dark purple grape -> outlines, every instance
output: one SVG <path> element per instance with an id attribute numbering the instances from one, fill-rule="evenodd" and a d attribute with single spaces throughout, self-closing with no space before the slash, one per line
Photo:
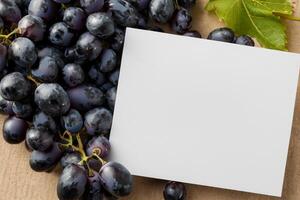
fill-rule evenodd
<path id="1" fill-rule="evenodd" d="M 105 83 L 100 86 L 102 87 L 100 87 L 103 92 L 106 92 L 115 86 L 110 82 L 105 82 Z"/>
<path id="2" fill-rule="evenodd" d="M 46 26 L 41 18 L 36 16 L 30 15 L 26 15 L 20 20 L 18 24 L 18 28 L 20 31 L 20 33 L 21 35 L 30 39 L 33 41 L 37 42 L 43 40 L 46 29 Z"/>
<path id="3" fill-rule="evenodd" d="M 34 44 L 30 39 L 23 37 L 19 37 L 15 39 L 14 39 L 12 43 L 10 45 L 8 51 L 10 60 L 12 60 L 15 64 L 19 66 L 28 68 L 30 67 L 36 62 L 37 58 L 37 54 L 36 49 Z"/>
<path id="4" fill-rule="evenodd" d="M 100 11 L 102 8 L 104 4 L 104 0 L 80 0 L 80 4 L 83 9 L 89 14 Z"/>
<path id="5" fill-rule="evenodd" d="M 59 49 L 52 47 L 47 46 L 43 48 L 38 51 L 38 58 L 41 59 L 48 56 L 54 58 L 57 64 L 60 68 L 64 67 L 64 63 L 63 59 L 64 55 Z"/>
<path id="6" fill-rule="evenodd" d="M 91 135 L 100 134 L 105 134 L 109 132 L 111 127 L 112 121 L 112 115 L 111 111 L 110 111 L 105 108 L 94 108 L 86 113 L 84 117 L 84 125 L 86 129 L 86 132 Z"/>
<path id="7" fill-rule="evenodd" d="M 72 164 L 77 164 L 81 161 L 81 157 L 80 154 L 79 154 L 75 152 L 71 153 L 67 153 L 61 158 L 60 163 L 62 167 L 63 168 L 64 168 L 69 165 Z"/>
<path id="8" fill-rule="evenodd" d="M 196 4 L 196 0 L 177 0 L 178 4 L 182 7 L 188 9 L 189 9 Z"/>
<path id="9" fill-rule="evenodd" d="M 62 70 L 63 78 L 64 82 L 70 87 L 74 87 L 80 84 L 84 81 L 85 77 L 85 74 L 83 70 L 80 65 L 72 63 L 66 65 L 65 66 Z"/>
<path id="10" fill-rule="evenodd" d="M 90 177 L 88 177 L 87 185 L 86 190 L 83 196 L 82 200 L 103 200 L 102 196 L 103 194 L 103 190 L 102 188 L 99 174 L 96 172 L 94 172 L 94 175 Z"/>
<path id="11" fill-rule="evenodd" d="M 87 56 L 83 54 L 79 54 L 77 50 L 76 46 L 74 46 L 72 47 L 66 48 L 65 51 L 65 57 L 69 62 L 78 64 L 82 64 L 86 62 L 88 58 L 87 57 Z M 83 53 L 89 52 L 84 50 Z"/>
<path id="12" fill-rule="evenodd" d="M 29 5 L 28 8 L 28 13 L 31 15 L 37 16 L 47 21 L 50 21 L 54 19 L 57 15 L 58 11 L 60 7 L 59 4 L 56 3 L 52 0 L 31 0 Z"/>
<path id="13" fill-rule="evenodd" d="M 108 14 L 100 12 L 98 12 L 89 15 L 86 22 L 86 26 L 89 32 L 96 36 L 103 39 L 107 38 L 113 34 L 115 30 L 115 27 L 114 22 L 110 16 Z"/>
<path id="14" fill-rule="evenodd" d="M 111 146 L 108 139 L 106 137 L 102 136 L 97 136 L 95 137 L 94 137 L 90 140 L 89 141 L 86 147 L 86 152 L 88 156 L 93 155 L 93 153 L 95 153 L 102 158 L 104 158 L 108 156 L 110 152 L 111 148 Z"/>
<path id="15" fill-rule="evenodd" d="M 44 112 L 49 115 L 54 116 L 60 115 L 65 113 L 69 110 L 70 106 L 70 101 L 68 95 L 65 91 L 59 84 L 55 83 L 43 83 L 38 86 L 35 91 L 34 96 L 34 100 L 37 106 Z"/>
<path id="16" fill-rule="evenodd" d="M 57 132 L 57 128 L 56 124 L 54 120 L 51 116 L 46 114 L 43 112 L 38 112 L 33 116 L 33 120 L 32 122 L 34 127 L 37 128 L 43 128 L 48 130 L 52 132 L 52 133 L 56 133 Z"/>
<path id="17" fill-rule="evenodd" d="M 66 3 L 69 3 L 73 0 L 52 0 L 58 3 L 64 3 L 62 4 Z"/>
<path id="18" fill-rule="evenodd" d="M 11 144 L 16 144 L 20 143 L 25 140 L 26 134 L 26 133 L 28 126 L 27 122 L 22 119 L 13 116 L 6 119 L 3 124 L 3 136 L 6 142 L 10 143 Z"/>
<path id="19" fill-rule="evenodd" d="M 118 51 L 122 50 L 124 42 L 125 37 L 125 33 L 122 29 L 116 28 L 115 31 L 115 33 L 112 38 L 110 44 L 111 44 L 111 48 L 116 51 Z"/>
<path id="20" fill-rule="evenodd" d="M 114 108 L 116 97 L 117 90 L 116 87 L 113 87 L 107 91 L 106 94 L 106 100 L 108 105 L 111 110 L 114 110 Z"/>
<path id="21" fill-rule="evenodd" d="M 87 182 L 87 175 L 86 171 L 82 168 L 74 164 L 69 164 L 71 165 L 66 166 L 62 172 L 57 185 L 57 194 L 59 199 L 62 200 L 72 200 L 79 199 L 84 193 Z"/>
<path id="22" fill-rule="evenodd" d="M 115 50 L 109 49 L 105 49 L 102 53 L 100 58 L 100 62 L 98 66 L 100 71 L 105 73 L 110 72 L 114 70 L 117 64 L 117 54 L 113 51 Z"/>
<path id="23" fill-rule="evenodd" d="M 185 200 L 186 196 L 186 190 L 184 184 L 177 182 L 172 181 L 166 184 L 163 194 L 165 200 Z"/>
<path id="24" fill-rule="evenodd" d="M 57 78 L 59 70 L 58 65 L 54 57 L 53 59 L 52 57 L 46 56 L 41 59 L 37 67 L 38 68 L 32 68 L 31 73 L 33 77 L 43 82 L 54 82 Z"/>
<path id="25" fill-rule="evenodd" d="M 25 102 L 15 101 L 12 106 L 12 109 L 15 115 L 20 118 L 27 118 L 31 116 L 33 112 L 33 108 L 31 104 L 27 102 Z"/>
<path id="26" fill-rule="evenodd" d="M 119 74 L 120 72 L 118 68 L 117 70 L 116 70 L 110 74 L 109 79 L 114 85 L 117 85 L 118 83 L 119 78 Z"/>
<path id="27" fill-rule="evenodd" d="M 26 142 L 31 149 L 39 151 L 45 151 L 50 148 L 53 144 L 54 142 L 53 137 L 54 139 L 54 135 L 50 133 L 47 129 L 37 128 L 31 128 L 27 130 L 26 137 Z"/>
<path id="28" fill-rule="evenodd" d="M 63 22 L 65 22 L 70 29 L 78 31 L 82 30 L 84 28 L 86 21 L 86 15 L 82 9 L 78 7 L 68 7 L 64 12 L 63 18 Z"/>
<path id="29" fill-rule="evenodd" d="M 183 8 L 181 8 L 175 12 L 174 17 L 173 16 L 171 27 L 172 25 L 172 30 L 178 32 L 176 33 L 182 34 L 189 30 L 191 27 L 192 16 L 191 15 L 189 11 Z"/>
<path id="30" fill-rule="evenodd" d="M 60 46 L 65 47 L 70 45 L 74 36 L 74 35 L 70 30 L 67 25 L 63 22 L 59 22 L 54 24 L 53 24 L 49 30 L 49 40 L 54 44 Z"/>
<path id="31" fill-rule="evenodd" d="M 132 177 L 130 173 L 124 166 L 119 163 L 115 162 L 108 162 L 107 164 L 103 165 L 99 173 L 102 185 L 106 191 L 107 191 L 113 195 L 119 197 L 129 195 L 132 189 L 132 181 L 133 183 Z"/>
<path id="32" fill-rule="evenodd" d="M 0 45 L 0 71 L 1 71 L 6 67 L 7 63 L 7 47 L 5 45 L 1 44 Z"/>
<path id="33" fill-rule="evenodd" d="M 31 154 L 30 161 L 29 159 L 30 166 L 34 171 L 41 172 L 51 170 L 59 161 L 62 156 L 62 151 L 60 148 L 58 143 L 54 143 L 48 150 L 44 152 L 42 151 L 38 151 L 34 150 Z"/>
<path id="34" fill-rule="evenodd" d="M 62 124 L 65 129 L 72 133 L 76 133 L 80 131 L 83 125 L 83 120 L 81 115 L 78 111 L 74 109 L 70 109 L 70 111 L 65 115 L 61 117 Z"/>
<path id="35" fill-rule="evenodd" d="M 237 38 L 235 42 L 237 44 L 249 46 L 255 46 L 255 44 L 251 37 L 250 37 L 246 35 L 244 35 L 237 37 Z"/>
<path id="36" fill-rule="evenodd" d="M 106 81 L 105 75 L 97 69 L 98 67 L 94 65 L 93 65 L 88 72 L 88 76 L 91 82 L 95 84 L 98 88 L 99 87 Z"/>
<path id="37" fill-rule="evenodd" d="M 161 23 L 165 23 L 169 21 L 173 15 L 173 14 L 175 10 L 175 6 L 173 0 L 151 0 L 149 6 L 149 13 L 151 18 L 155 21 Z"/>
<path id="38" fill-rule="evenodd" d="M 102 50 L 102 44 L 95 36 L 88 32 L 84 33 L 79 37 L 79 38 L 76 44 L 76 50 L 79 55 L 87 56 L 86 57 L 87 60 L 91 61 L 95 59 L 101 54 Z"/>
<path id="39" fill-rule="evenodd" d="M 81 85 L 77 87 L 69 90 L 68 89 L 68 93 L 71 103 L 72 107 L 80 111 L 87 111 L 93 108 L 100 106 L 104 103 L 105 99 L 103 92 L 99 89 L 95 87 L 86 85 Z"/>
<path id="40" fill-rule="evenodd" d="M 198 31 L 194 30 L 190 30 L 192 31 L 188 31 L 182 35 L 192 37 L 198 38 L 201 38 L 201 35 Z"/>
<path id="41" fill-rule="evenodd" d="M 117 24 L 121 26 L 130 27 L 135 27 L 138 23 L 139 19 L 139 15 L 138 12 L 135 7 L 132 6 L 128 1 L 124 0 L 110 0 L 108 1 L 109 5 L 109 10 L 112 14 L 112 16 Z"/>
<path id="42" fill-rule="evenodd" d="M 11 24 L 17 24 L 20 19 L 21 19 L 22 15 L 22 14 L 18 6 L 14 1 L 10 0 L 1 0 L 0 3 L 0 15 L 1 17 L 6 23 Z"/>
<path id="43" fill-rule="evenodd" d="M 11 101 L 5 100 L 0 94 L 0 113 L 3 114 L 9 115 L 13 115 L 14 113 L 12 109 L 13 101 Z"/>
<path id="44" fill-rule="evenodd" d="M 2 78 L 1 82 L 0 83 L 0 93 L 3 98 L 10 101 L 17 101 L 23 99 L 29 95 L 31 91 L 31 87 L 30 83 L 21 73 L 17 72 L 13 72 L 13 73 L 8 74 Z"/>
<path id="45" fill-rule="evenodd" d="M 230 29 L 225 27 L 226 28 L 218 28 L 214 30 L 208 35 L 208 39 L 213 40 L 225 42 L 231 43 L 234 42 L 235 38 L 234 32 Z"/>
<path id="46" fill-rule="evenodd" d="M 90 168 L 97 172 L 99 172 L 102 166 L 102 164 L 99 160 L 98 158 L 93 157 L 88 160 L 88 165 L 89 163 Z"/>

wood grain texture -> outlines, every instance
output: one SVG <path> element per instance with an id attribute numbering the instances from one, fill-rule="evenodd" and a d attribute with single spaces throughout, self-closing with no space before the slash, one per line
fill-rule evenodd
<path id="1" fill-rule="evenodd" d="M 58 172 L 46 173 L 36 173 L 31 170 L 28 163 L 29 154 L 26 150 L 24 144 L 18 145 L 8 145 L 0 137 L 0 200 L 53 200 L 57 199 L 56 192 L 56 188 Z M 293 124 L 291 141 L 289 151 L 283 194 L 283 198 L 278 198 L 241 192 L 194 185 L 187 185 L 188 196 L 187 200 L 277 200 L 281 199 L 288 200 L 300 200 L 300 90 L 298 87 L 297 100 Z M 163 200 L 162 193 L 165 181 L 135 177 L 134 186 L 134 190 L 132 194 L 123 200 Z M 198 0 L 197 4 L 193 11 L 194 20 L 193 21 L 193 29 L 198 30 L 205 38 L 211 30 L 215 28 L 223 25 L 216 17 L 202 10 L 207 0 Z M 290 51 L 300 53 L 300 22 L 286 22 L 288 26 L 289 48 Z M 300 16 L 300 7 L 298 3 L 295 15 Z M 1 115 L 0 122 L 2 124 L 5 117 Z M 188 170 L 188 165 L 187 168 L 181 170 Z M 251 54 L 248 58 L 251 59 Z"/>

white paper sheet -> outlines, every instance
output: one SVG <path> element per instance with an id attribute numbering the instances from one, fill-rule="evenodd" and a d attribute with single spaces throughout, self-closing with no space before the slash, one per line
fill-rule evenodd
<path id="1" fill-rule="evenodd" d="M 293 116 L 300 61 L 300 55 L 290 53 L 250 47 L 149 31 L 138 30 L 129 28 L 127 29 L 112 129 L 110 139 L 112 146 L 112 158 L 122 163 L 135 175 L 230 189 L 277 196 L 281 196 Z"/>

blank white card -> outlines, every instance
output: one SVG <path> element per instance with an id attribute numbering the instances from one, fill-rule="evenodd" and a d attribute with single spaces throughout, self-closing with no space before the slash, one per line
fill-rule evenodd
<path id="1" fill-rule="evenodd" d="M 281 196 L 293 116 L 299 71 L 300 55 L 289 53 L 207 40 L 128 28 L 126 34 L 118 89 L 112 129 L 110 139 L 112 146 L 112 159 L 120 162 L 126 166 L 134 175 L 230 189 L 277 196 Z"/>

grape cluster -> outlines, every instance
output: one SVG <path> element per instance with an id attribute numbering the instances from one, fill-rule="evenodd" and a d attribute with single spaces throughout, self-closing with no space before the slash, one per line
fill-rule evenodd
<path id="1" fill-rule="evenodd" d="M 131 27 L 164 32 L 156 23 L 169 23 L 174 32 L 183 35 L 198 38 L 202 37 L 199 32 L 191 29 L 192 16 L 190 11 L 196 0 L 43 0 L 0 0 L 0 111 L 8 116 L 3 125 L 3 136 L 6 142 L 14 145 L 24 141 L 27 148 L 31 153 L 29 164 L 34 171 L 41 172 L 48 172 L 52 170 L 60 163 L 62 170 L 57 186 L 57 195 L 60 200 L 92 200 L 101 199 L 112 200 L 129 194 L 132 189 L 132 177 L 130 173 L 122 164 L 112 161 L 106 161 L 111 149 L 108 139 L 111 127 L 120 69 L 120 63 L 126 27 Z M 235 37 L 234 33 L 228 28 L 213 30 L 208 39 L 248 45 L 255 45 L 249 36 Z M 164 196 L 166 200 L 184 200 L 186 191 L 181 183 L 171 182 L 166 185 Z"/>

